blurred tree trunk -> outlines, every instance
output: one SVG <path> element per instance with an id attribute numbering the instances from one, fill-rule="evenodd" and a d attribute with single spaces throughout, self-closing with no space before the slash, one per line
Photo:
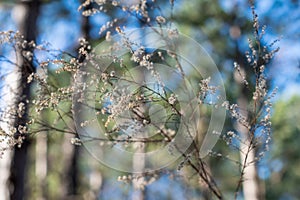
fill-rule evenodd
<path id="1" fill-rule="evenodd" d="M 146 160 L 145 155 L 145 143 L 136 143 L 135 145 L 136 151 L 133 155 L 132 165 L 133 167 L 133 172 L 137 172 L 139 173 L 144 171 L 145 169 Z M 133 179 L 132 183 L 133 185 L 133 189 L 132 200 L 145 200 L 146 198 L 146 192 L 147 186 L 144 186 L 143 181 L 144 183 L 145 179 L 142 173 L 140 174 L 140 178 L 136 179 Z M 141 29 L 141 30 L 140 33 L 142 37 L 141 42 L 142 44 L 147 43 L 147 39 L 145 36 L 145 31 Z M 145 21 L 141 20 L 139 23 L 140 28 L 146 27 L 146 25 Z M 145 76 L 144 71 L 140 73 L 138 77 L 144 77 L 140 80 L 146 80 Z M 144 113 L 145 111 L 145 105 L 140 105 L 141 112 Z M 144 52 L 147 53 L 147 51 Z"/>
<path id="2" fill-rule="evenodd" d="M 236 129 L 238 130 L 241 135 L 242 141 L 245 141 L 240 143 L 240 150 L 241 148 L 240 155 L 241 163 L 246 165 L 243 176 L 243 189 L 244 199 L 247 200 L 256 200 L 261 199 L 259 194 L 259 181 L 257 175 L 256 163 L 255 158 L 255 148 L 252 149 L 248 152 L 249 145 L 251 145 L 251 137 L 249 134 L 249 130 L 241 124 L 237 123 L 236 125 Z M 238 105 L 240 106 L 242 115 L 244 116 L 248 116 L 247 109 L 247 107 L 248 103 L 246 98 L 245 98 L 243 94 L 238 100 Z"/>
<path id="3" fill-rule="evenodd" d="M 144 171 L 145 165 L 145 156 L 140 154 L 146 153 L 144 151 L 144 144 L 142 143 L 137 143 L 136 146 L 137 150 L 133 156 L 133 169 L 135 172 L 139 172 Z M 133 179 L 133 186 L 134 192 L 133 190 L 132 200 L 144 200 L 146 197 L 146 186 L 145 188 L 143 187 L 144 179 L 143 175 L 141 173 L 141 177 L 137 179 Z"/>
<path id="4" fill-rule="evenodd" d="M 47 182 L 48 160 L 48 156 L 47 154 L 48 150 L 47 135 L 46 131 L 41 133 L 37 134 L 36 138 L 35 153 L 36 158 L 35 159 L 35 173 L 36 179 L 37 185 L 36 183 L 37 189 L 37 195 L 39 200 L 48 199 Z"/>
<path id="5" fill-rule="evenodd" d="M 1 198 L 3 198 L 3 200 L 5 200 L 9 199 L 9 189 L 7 183 L 9 177 L 10 171 L 10 165 L 12 154 L 12 152 L 7 150 L 4 154 L 0 159 L 1 159 L 0 166 L 0 175 L 1 173 L 0 180 L 0 190 Z M 4 147 L 1 142 L 0 148 Z"/>
<path id="6" fill-rule="evenodd" d="M 25 135 L 18 131 L 14 137 L 24 136 L 25 138 L 21 148 L 15 147 L 12 159 L 11 166 L 11 172 L 9 180 L 10 199 L 17 200 L 26 198 L 25 180 L 26 176 L 26 162 L 28 158 L 27 154 L 30 143 L 29 138 Z M 40 0 L 22 0 L 16 5 L 14 14 L 20 31 L 24 36 L 24 39 L 28 41 L 35 41 L 36 37 L 37 27 L 37 19 L 39 14 L 40 4 Z M 26 59 L 22 56 L 22 52 L 17 52 L 18 56 L 17 64 L 15 74 L 18 79 L 16 84 L 18 85 L 15 92 L 17 94 L 15 100 L 15 108 L 17 109 L 19 103 L 24 102 L 28 99 L 30 99 L 30 84 L 27 83 L 27 78 L 31 73 L 35 72 L 33 62 Z M 16 117 L 14 124 L 17 130 L 19 125 L 25 125 L 28 117 L 27 112 L 28 109 L 26 105 L 25 113 L 20 117 Z M 24 49 L 27 51 L 32 51 L 32 49 Z"/>
<path id="7" fill-rule="evenodd" d="M 249 145 L 251 145 L 251 135 L 249 131 L 245 126 L 240 123 L 236 122 L 235 125 L 236 130 L 240 133 L 241 137 L 240 147 L 241 151 L 240 152 L 240 159 L 242 166 L 246 165 L 244 172 L 242 176 L 243 180 L 242 184 L 243 190 L 244 200 L 253 200 L 264 199 L 260 193 L 261 193 L 259 188 L 260 184 L 257 173 L 256 162 L 255 158 L 256 156 L 256 148 L 251 147 L 249 151 Z M 239 106 L 241 115 L 248 119 L 249 119 L 249 115 L 248 110 L 249 100 L 248 100 L 251 95 L 245 86 L 239 74 L 234 74 L 235 82 L 239 85 L 240 89 L 240 96 L 236 99 Z M 235 60 L 239 63 L 243 63 L 244 54 L 243 56 L 238 49 L 238 45 L 236 42 L 236 56 Z M 248 72 L 244 65 L 240 65 L 241 67 L 241 74 L 246 77 L 246 74 L 251 74 L 254 72 Z"/>
<path id="8" fill-rule="evenodd" d="M 79 168 L 80 156 L 81 152 L 80 149 L 81 147 L 77 145 L 73 145 L 69 148 L 72 148 L 70 156 L 69 165 L 67 169 L 67 187 L 66 185 L 67 191 L 67 195 L 70 196 L 74 196 L 78 195 L 79 188 L 80 186 L 79 182 L 80 172 Z M 81 27 L 81 31 L 82 37 L 86 39 L 89 43 L 90 41 L 90 27 L 91 29 L 90 21 L 89 17 L 82 16 Z M 79 55 L 79 59 L 78 57 L 79 62 L 83 63 L 85 58 L 81 55 Z M 72 137 L 76 137 L 79 138 L 78 134 Z M 89 9 L 89 5 L 88 7 L 85 9 Z"/>
<path id="9" fill-rule="evenodd" d="M 133 189 L 132 200 L 145 200 L 146 196 L 146 186 L 144 186 L 145 179 L 142 172 L 145 170 L 145 166 L 146 162 L 145 157 L 145 143 L 139 142 L 138 142 L 133 145 L 136 150 L 133 155 L 132 162 L 133 171 L 134 173 L 138 173 L 141 177 L 132 180 Z M 144 117 L 146 116 L 143 116 L 146 110 L 146 106 L 144 104 L 140 104 L 139 106 L 139 110 L 142 116 Z M 146 80 L 144 72 L 140 72 L 138 76 L 139 77 L 144 77 L 140 79 L 142 80 Z M 144 35 L 143 31 L 140 33 Z"/>

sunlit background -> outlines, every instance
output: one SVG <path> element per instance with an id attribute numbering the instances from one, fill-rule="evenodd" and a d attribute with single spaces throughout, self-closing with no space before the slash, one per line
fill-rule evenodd
<path id="1" fill-rule="evenodd" d="M 300 0 L 265 0 L 256 2 L 256 9 L 261 26 L 266 25 L 266 33 L 263 40 L 268 45 L 274 40 L 281 39 L 273 46 L 281 48 L 267 69 L 271 90 L 278 86 L 278 92 L 273 100 L 274 106 L 272 119 L 273 127 L 273 138 L 270 150 L 258 164 L 259 174 L 266 199 L 295 200 L 300 198 L 299 186 L 300 182 L 300 45 Z M 222 73 L 229 98 L 235 99 L 233 81 L 233 62 L 243 60 L 243 56 L 248 47 L 247 38 L 252 35 L 251 10 L 246 0 L 187 0 L 175 1 L 172 19 L 173 25 L 178 28 L 180 32 L 189 36 L 204 46 L 215 62 Z M 69 173 L 71 160 L 67 158 L 71 153 L 72 148 L 67 137 L 57 134 L 47 136 L 47 158 L 42 160 L 48 164 L 41 164 L 35 156 L 41 145 L 38 139 L 34 140 L 30 150 L 26 182 L 26 199 L 60 199 L 68 195 L 65 183 Z M 78 40 L 82 35 L 81 24 L 83 17 L 78 10 L 80 2 L 76 0 L 43 0 L 38 19 L 37 43 L 49 43 L 49 48 L 58 49 L 76 55 L 78 45 Z M 134 191 L 132 185 L 116 181 L 121 173 L 110 169 L 95 160 L 82 148 L 78 161 L 78 168 L 76 172 L 78 177 L 77 189 L 75 197 L 79 199 L 130 199 Z M 199 199 L 201 191 L 196 180 L 188 183 L 189 177 L 173 177 L 168 173 L 147 187 L 146 192 L 147 199 Z M 17 20 L 23 16 L 17 1 L 9 0 L 1 0 L 0 5 L 0 31 L 10 30 L 18 31 Z M 90 17 L 90 42 L 95 47 L 105 36 L 99 34 L 101 28 L 112 16 L 118 16 L 118 13 L 107 12 L 107 14 L 100 13 Z M 220 185 L 224 185 L 224 190 L 231 191 L 232 180 L 236 174 L 230 171 L 230 165 L 223 164 L 222 166 L 211 166 L 217 175 Z M 171 11 L 169 1 L 159 1 L 160 11 L 167 18 L 171 18 Z M 128 21 L 124 22 L 130 27 L 139 27 L 139 23 L 134 17 L 129 17 Z M 2 71 L 7 68 L 0 66 Z"/>

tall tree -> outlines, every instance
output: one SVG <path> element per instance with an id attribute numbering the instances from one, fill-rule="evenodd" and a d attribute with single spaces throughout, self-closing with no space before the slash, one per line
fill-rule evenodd
<path id="1" fill-rule="evenodd" d="M 77 145 L 73 145 L 72 149 L 72 153 L 70 162 L 67 174 L 68 180 L 68 184 L 67 191 L 68 195 L 77 195 L 79 190 L 79 183 L 80 171 L 79 167 L 80 153 L 80 147 Z M 88 16 L 82 16 L 81 19 L 81 34 L 84 39 L 89 43 L 91 39 L 90 34 L 91 28 L 90 21 L 90 17 Z M 79 62 L 82 63 L 86 60 L 85 59 L 84 57 L 81 53 L 78 58 Z M 89 52 L 88 46 L 85 46 L 85 51 Z M 79 134 L 76 134 L 75 137 L 79 138 Z M 75 81 L 83 81 L 84 83 L 84 80 L 72 80 Z M 90 7 L 89 6 L 85 9 L 89 9 Z M 71 84 L 75 84 L 77 83 L 73 83 Z"/>
<path id="2" fill-rule="evenodd" d="M 17 109 L 20 104 L 25 104 L 26 107 L 23 112 L 21 116 L 16 117 L 14 124 L 17 131 L 15 135 L 16 138 L 20 138 L 23 140 L 22 144 L 22 148 L 15 147 L 11 165 L 10 186 L 11 189 L 10 194 L 10 199 L 16 200 L 23 199 L 26 195 L 25 183 L 26 175 L 26 164 L 28 157 L 28 149 L 30 145 L 30 141 L 26 135 L 20 131 L 21 126 L 25 126 L 28 121 L 27 114 L 28 109 L 26 105 L 26 101 L 30 99 L 30 83 L 27 83 L 27 79 L 29 75 L 35 72 L 35 66 L 34 68 L 32 57 L 24 57 L 25 53 L 29 54 L 33 54 L 33 49 L 25 46 L 24 50 L 19 48 L 17 64 L 15 74 L 18 78 L 17 84 L 18 86 L 15 92 L 17 95 L 15 101 L 15 108 Z M 38 0 L 21 0 L 16 6 L 16 16 L 17 22 L 20 32 L 24 35 L 24 39 L 29 42 L 36 40 L 37 32 L 37 19 L 39 15 L 40 8 L 41 2 Z"/>

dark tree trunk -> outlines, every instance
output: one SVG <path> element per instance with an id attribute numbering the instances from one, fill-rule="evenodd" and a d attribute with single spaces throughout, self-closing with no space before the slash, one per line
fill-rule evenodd
<path id="1" fill-rule="evenodd" d="M 68 182 L 67 185 L 67 194 L 71 196 L 75 196 L 78 194 L 79 186 L 79 175 L 80 173 L 79 166 L 80 146 L 74 145 L 73 147 L 73 151 L 71 157 L 70 163 L 67 175 Z M 88 42 L 90 39 L 90 33 L 89 35 L 90 30 L 90 26 L 89 17 L 84 17 L 83 15 L 81 25 L 82 38 L 83 36 Z M 80 57 L 78 58 L 79 62 L 83 63 L 85 58 L 81 55 L 78 55 L 82 57 Z M 78 133 L 75 137 L 79 137 Z"/>
<path id="2" fill-rule="evenodd" d="M 24 199 L 26 195 L 25 183 L 26 175 L 26 162 L 28 159 L 28 150 L 30 145 L 30 141 L 28 137 L 17 131 L 15 136 L 17 139 L 20 135 L 25 138 L 22 144 L 22 148 L 15 147 L 11 165 L 11 172 L 9 180 L 10 199 L 17 200 Z M 22 18 L 18 19 L 18 24 L 20 32 L 24 35 L 24 39 L 28 41 L 35 41 L 36 37 L 37 27 L 36 21 L 39 14 L 40 4 L 39 0 L 23 0 L 16 6 L 20 6 L 21 10 L 24 11 Z M 21 56 L 19 56 L 17 73 L 21 74 L 18 83 L 18 87 L 16 92 L 17 96 L 15 101 L 16 109 L 20 102 L 24 102 L 28 99 L 30 99 L 30 84 L 27 84 L 27 78 L 31 73 L 36 72 L 32 62 L 26 59 L 22 56 L 22 52 L 16 52 Z M 24 126 L 28 118 L 27 112 L 28 108 L 26 108 L 24 113 L 22 117 L 17 117 L 14 123 L 17 130 L 20 125 Z M 32 51 L 32 49 L 23 49 L 27 51 Z"/>

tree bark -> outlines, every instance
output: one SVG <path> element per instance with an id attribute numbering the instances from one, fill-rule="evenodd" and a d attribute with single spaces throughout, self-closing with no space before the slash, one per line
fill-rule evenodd
<path id="1" fill-rule="evenodd" d="M 246 166 L 244 170 L 243 179 L 243 191 L 244 199 L 247 200 L 258 200 L 259 198 L 259 182 L 258 182 L 256 165 L 255 156 L 255 148 L 251 149 L 253 150 L 248 151 L 249 145 L 251 145 L 251 138 L 249 134 L 249 130 L 241 124 L 237 123 L 236 125 L 236 129 L 238 130 L 241 135 L 242 141 L 245 141 L 240 143 L 240 150 L 241 148 L 240 155 L 241 163 Z M 248 103 L 246 98 L 242 95 L 238 100 L 238 104 L 243 111 L 241 111 L 243 115 L 244 116 L 248 116 L 247 109 L 247 107 Z"/>
<path id="2" fill-rule="evenodd" d="M 25 138 L 22 144 L 21 148 L 15 146 L 11 166 L 11 172 L 9 180 L 10 187 L 10 199 L 15 200 L 24 199 L 26 196 L 25 182 L 26 166 L 26 162 L 28 158 L 28 150 L 30 145 L 30 141 L 27 135 L 24 135 L 18 131 L 15 136 L 17 139 L 20 135 Z M 35 41 L 36 37 L 37 27 L 37 19 L 39 14 L 40 6 L 40 0 L 21 0 L 19 4 L 16 6 L 15 15 L 19 28 L 20 32 L 24 35 L 24 39 L 28 41 Z M 22 52 L 16 52 L 19 54 L 16 69 L 17 67 L 15 76 L 19 78 L 16 84 L 18 85 L 16 91 L 14 91 L 17 95 L 15 101 L 15 108 L 18 108 L 19 103 L 24 102 L 30 98 L 30 84 L 27 83 L 27 78 L 30 74 L 35 72 L 35 69 L 33 65 L 33 62 L 26 59 L 22 56 Z M 28 120 L 28 116 L 27 111 L 28 109 L 26 105 L 25 113 L 20 117 L 16 117 L 14 124 L 16 129 L 18 130 L 19 125 L 24 126 Z M 23 49 L 27 51 L 32 51 L 32 49 Z"/>
<path id="3" fill-rule="evenodd" d="M 242 178 L 243 195 L 245 200 L 258 200 L 260 195 L 259 186 L 259 180 L 257 176 L 256 160 L 255 159 L 256 148 L 251 145 L 253 145 L 251 140 L 253 140 L 252 136 L 247 127 L 240 123 L 236 121 L 235 126 L 236 130 L 240 133 L 241 140 L 240 145 L 240 156 L 241 166 L 243 171 Z M 240 114 L 249 120 L 248 106 L 249 102 L 247 98 L 248 91 L 243 83 L 242 78 L 239 74 L 235 74 L 235 79 L 236 83 L 240 85 L 240 95 L 237 100 L 238 105 Z M 241 73 L 245 76 L 245 70 L 241 65 Z M 238 50 L 236 55 L 240 55 L 236 58 L 242 58 L 243 57 L 238 52 Z M 239 60 L 239 63 L 242 63 L 242 60 Z"/>
<path id="4" fill-rule="evenodd" d="M 37 191 L 38 199 L 47 199 L 48 195 L 47 194 L 47 176 L 48 166 L 47 151 L 48 147 L 47 138 L 47 133 L 43 132 L 39 133 L 36 137 L 35 154 L 36 155 L 35 162 L 35 169 L 36 181 L 38 186 Z"/>
<path id="5" fill-rule="evenodd" d="M 1 198 L 3 198 L 3 200 L 8 200 L 9 198 L 9 189 L 7 185 L 7 183 L 9 176 L 10 170 L 9 172 L 10 166 L 10 164 L 12 153 L 11 151 L 6 151 L 2 157 L 1 159 L 0 166 L 0 172 L 1 176 L 0 177 L 0 190 Z M 1 146 L 2 148 L 2 143 Z"/>
<path id="6" fill-rule="evenodd" d="M 76 145 L 74 145 L 70 148 L 72 148 L 72 152 L 70 156 L 71 156 L 67 173 L 67 195 L 70 196 L 74 196 L 78 195 L 79 185 L 79 172 L 80 174 L 79 165 L 79 160 L 81 151 L 80 150 L 80 146 Z M 90 39 L 90 30 L 91 26 L 90 24 L 89 17 L 82 16 L 81 29 L 82 37 L 84 37 L 88 42 Z M 80 63 L 83 63 L 85 59 L 82 55 L 78 55 L 81 56 L 78 59 Z M 77 134 L 73 137 L 75 137 L 79 138 L 79 134 Z M 83 81 L 85 80 L 80 80 Z"/>
<path id="7" fill-rule="evenodd" d="M 137 172 L 140 172 L 144 170 L 145 166 L 145 156 L 142 156 L 139 154 L 144 153 L 144 147 L 139 146 L 144 144 L 140 143 L 136 143 L 135 145 L 137 146 L 137 150 L 133 156 L 133 170 Z M 133 191 L 132 200 L 143 200 L 147 197 L 144 196 L 146 195 L 145 193 L 146 187 L 141 187 L 143 186 L 144 178 L 142 174 L 141 173 L 141 177 L 138 179 L 133 179 L 132 184 L 133 182 Z"/>

